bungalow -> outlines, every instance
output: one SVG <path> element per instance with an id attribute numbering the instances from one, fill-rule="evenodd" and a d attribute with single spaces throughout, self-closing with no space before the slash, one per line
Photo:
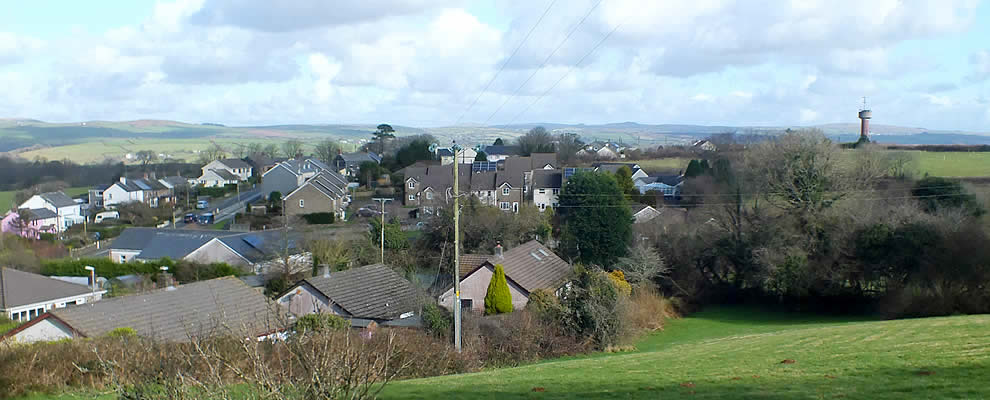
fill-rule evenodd
<path id="1" fill-rule="evenodd" d="M 141 202 L 153 207 L 157 207 L 161 201 L 169 202 L 172 198 L 169 189 L 157 180 L 149 179 L 129 179 L 125 177 L 120 177 L 119 181 L 114 183 L 103 191 L 103 206 L 110 207 L 119 204 L 134 202 Z"/>
<path id="2" fill-rule="evenodd" d="M 495 145 L 489 145 L 484 148 L 483 152 L 486 154 L 488 162 L 495 162 L 504 160 L 512 156 L 519 155 L 519 146 Z"/>
<path id="3" fill-rule="evenodd" d="M 151 261 L 167 257 L 174 260 L 185 260 L 203 263 L 221 262 L 236 266 L 247 267 L 255 267 L 267 260 L 278 257 L 279 250 L 283 250 L 282 231 L 241 232 L 152 228 L 146 227 L 125 228 L 121 233 L 109 246 L 109 256 L 111 260 L 118 263 Z M 290 251 L 294 251 L 295 241 L 290 235 Z"/>
<path id="4" fill-rule="evenodd" d="M 170 342 L 188 342 L 198 338 L 230 335 L 254 339 L 267 337 L 273 332 L 280 331 L 286 319 L 277 307 L 270 304 L 265 296 L 235 277 L 226 277 L 160 289 L 143 294 L 117 297 L 93 303 L 52 310 L 4 334 L 0 340 L 24 343 L 80 338 L 92 338 L 104 336 L 116 329 L 126 328 L 133 329 L 138 336 Z"/>
<path id="5" fill-rule="evenodd" d="M 358 176 L 358 173 L 361 163 L 370 161 L 380 164 L 381 162 L 381 157 L 375 153 L 369 152 L 356 152 L 354 153 L 339 153 L 334 159 L 332 164 L 336 171 L 337 172 L 342 175 L 353 178 Z"/>
<path id="6" fill-rule="evenodd" d="M 201 176 L 197 179 L 197 183 L 202 185 L 205 187 L 221 187 L 227 185 L 234 185 L 241 181 L 237 175 L 224 169 L 211 169 L 203 172 Z"/>
<path id="7" fill-rule="evenodd" d="M 496 264 L 501 264 L 505 272 L 511 295 L 514 309 L 524 308 L 532 291 L 540 289 L 558 290 L 568 282 L 572 272 L 572 267 L 539 242 L 534 240 L 503 252 L 501 246 L 496 246 L 495 255 L 465 254 L 460 258 L 460 271 L 461 307 L 477 311 L 484 311 L 484 299 Z M 439 297 L 439 304 L 449 309 L 453 309 L 453 287 Z"/>
<path id="8" fill-rule="evenodd" d="M 337 272 L 330 272 L 328 267 L 322 267 L 319 276 L 304 279 L 296 283 L 276 299 L 277 304 L 283 307 L 296 317 L 314 313 L 330 313 L 351 320 L 354 325 L 366 325 L 368 320 L 384 325 L 419 325 L 419 318 L 415 317 L 422 305 L 425 299 L 419 289 L 388 266 L 380 264 L 374 264 Z"/>
<path id="9" fill-rule="evenodd" d="M 286 215 L 299 215 L 317 213 L 333 213 L 339 219 L 344 219 L 344 210 L 350 201 L 347 179 L 334 171 L 324 170 L 307 181 L 284 197 L 284 211 Z"/>
<path id="10" fill-rule="evenodd" d="M 635 224 L 644 223 L 659 217 L 662 213 L 653 207 L 648 205 L 640 204 L 631 204 L 631 210 L 633 214 L 633 219 Z"/>
<path id="11" fill-rule="evenodd" d="M 440 160 L 442 165 L 447 165 L 453 163 L 455 158 L 454 152 L 449 148 L 436 148 L 434 153 L 437 160 Z M 477 151 L 471 148 L 463 148 L 458 155 L 457 158 L 460 164 L 471 164 L 474 162 L 477 155 Z"/>
<path id="12" fill-rule="evenodd" d="M 30 210 L 34 218 L 46 220 L 44 225 L 48 225 L 47 220 L 51 218 L 51 213 L 54 213 L 54 226 L 56 232 L 62 232 L 69 227 L 77 223 L 82 223 L 85 217 L 81 211 L 80 205 L 71 198 L 62 192 L 49 192 L 32 196 L 26 201 L 17 207 L 21 210 Z"/>
<path id="13" fill-rule="evenodd" d="M 5 267 L 0 267 L 0 314 L 15 322 L 25 322 L 36 318 L 48 311 L 74 305 L 99 301 L 107 290 L 98 290 L 94 287 L 70 283 L 36 274 Z"/>

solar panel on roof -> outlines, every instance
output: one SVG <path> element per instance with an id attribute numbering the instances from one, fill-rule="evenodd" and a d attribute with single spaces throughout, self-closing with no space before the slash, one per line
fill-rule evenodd
<path id="1" fill-rule="evenodd" d="M 497 171 L 497 162 L 481 161 L 476 161 L 472 163 L 472 172 L 478 172 Z"/>
<path id="2" fill-rule="evenodd" d="M 259 249 L 260 249 L 263 243 L 263 238 L 253 235 L 249 235 L 242 238 L 244 241 L 254 248 Z"/>
<path id="3" fill-rule="evenodd" d="M 140 180 L 135 180 L 134 183 L 140 188 L 144 190 L 149 190 L 152 188 L 144 182 Z"/>

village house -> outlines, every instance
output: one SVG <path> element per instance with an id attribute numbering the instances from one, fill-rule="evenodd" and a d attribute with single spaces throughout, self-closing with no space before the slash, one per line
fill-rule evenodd
<path id="1" fill-rule="evenodd" d="M 373 152 L 357 152 L 353 153 L 339 153 L 334 159 L 332 164 L 337 173 L 352 178 L 357 177 L 358 175 L 361 163 L 370 161 L 380 164 L 381 162 L 381 157 Z"/>
<path id="2" fill-rule="evenodd" d="M 157 180 L 151 179 L 131 179 L 124 177 L 120 177 L 119 181 L 112 184 L 103 191 L 103 203 L 104 207 L 111 207 L 120 204 L 135 202 L 139 202 L 144 203 L 151 207 L 158 207 L 161 202 L 169 202 L 173 199 L 170 190 Z"/>
<path id="3" fill-rule="evenodd" d="M 532 183 L 533 189 L 533 204 L 537 206 L 541 211 L 559 206 L 559 195 L 563 185 L 563 170 L 535 170 L 533 173 Z"/>
<path id="4" fill-rule="evenodd" d="M 314 158 L 287 160 L 279 163 L 265 172 L 262 176 L 262 181 L 261 185 L 264 196 L 268 198 L 272 192 L 278 192 L 283 196 L 287 195 L 301 186 L 309 179 L 319 173 L 330 169 L 330 167 Z"/>
<path id="5" fill-rule="evenodd" d="M 81 338 L 97 338 L 121 328 L 131 329 L 140 337 L 169 342 L 188 342 L 200 338 L 231 335 L 252 339 L 266 338 L 283 330 L 287 317 L 279 308 L 270 303 L 264 295 L 234 276 L 167 287 L 143 294 L 123 296 L 66 308 L 55 308 L 3 335 L 0 340 L 23 343 Z"/>
<path id="6" fill-rule="evenodd" d="M 276 302 L 297 317 L 314 313 L 329 313 L 351 320 L 353 326 L 363 326 L 372 321 L 380 325 L 389 326 L 419 326 L 421 321 L 417 315 L 425 299 L 425 295 L 410 282 L 387 266 L 380 264 L 374 264 L 331 273 L 328 267 L 321 267 L 318 276 L 303 279 L 291 287 L 277 298 Z"/>
<path id="7" fill-rule="evenodd" d="M 54 226 L 54 232 L 60 233 L 65 231 L 69 227 L 78 223 L 83 223 L 85 217 L 82 212 L 81 205 L 65 194 L 61 191 L 57 192 L 51 192 L 34 195 L 18 206 L 18 210 L 27 210 L 35 221 L 41 220 L 39 226 Z"/>
<path id="8" fill-rule="evenodd" d="M 77 305 L 99 301 L 107 290 L 98 289 L 94 287 L 70 283 L 36 274 L 5 267 L 0 267 L 0 314 L 15 322 L 24 322 L 32 320 L 51 310 Z"/>
<path id="9" fill-rule="evenodd" d="M 504 251 L 501 246 L 497 246 L 494 255 L 468 254 L 462 255 L 460 262 L 460 271 L 461 307 L 479 312 L 484 311 L 484 299 L 496 265 L 502 265 L 510 291 L 514 309 L 521 309 L 526 306 L 530 293 L 538 289 L 547 289 L 555 292 L 568 282 L 572 273 L 572 267 L 539 242 L 534 240 Z M 452 310 L 454 301 L 453 287 L 439 297 L 439 305 Z"/>
<path id="10" fill-rule="evenodd" d="M 634 185 L 640 193 L 644 194 L 650 191 L 655 191 L 662 194 L 666 198 L 676 198 L 680 196 L 681 190 L 684 180 L 683 175 L 661 175 L 634 179 Z"/>
<path id="11" fill-rule="evenodd" d="M 519 146 L 499 145 L 489 145 L 484 147 L 484 153 L 486 154 L 488 162 L 496 162 L 504 160 L 510 157 L 519 155 Z"/>
<path id="12" fill-rule="evenodd" d="M 249 270 L 268 260 L 275 258 L 284 250 L 283 231 L 242 232 L 203 230 L 170 229 L 143 227 L 125 228 L 118 237 L 108 246 L 110 260 L 120 263 L 152 261 L 167 257 L 173 260 L 184 260 L 201 263 L 222 262 Z M 295 237 L 290 237 L 290 251 L 295 253 Z"/>
<path id="13" fill-rule="evenodd" d="M 333 213 L 337 219 L 344 219 L 344 211 L 350 200 L 347 179 L 334 171 L 324 170 L 311 178 L 294 190 L 283 197 L 284 203 L 284 211 L 286 215 L 298 215 L 318 213 Z"/>
<path id="14" fill-rule="evenodd" d="M 643 204 L 635 203 L 630 206 L 633 215 L 633 219 L 635 224 L 639 224 L 648 222 L 660 216 L 662 213 L 655 208 L 651 206 Z"/>
<path id="15" fill-rule="evenodd" d="M 9 211 L 0 222 L 0 232 L 5 233 L 14 234 L 25 238 L 40 239 L 42 234 L 57 234 L 56 228 L 58 219 L 57 214 L 47 209 L 26 210 L 21 210 Z"/>
<path id="16" fill-rule="evenodd" d="M 623 167 L 628 167 L 631 173 L 631 177 L 633 181 L 641 178 L 645 178 L 649 176 L 638 164 L 632 163 L 595 163 L 591 165 L 596 171 L 607 172 L 614 175 Z"/>
<path id="17" fill-rule="evenodd" d="M 253 175 L 253 167 L 243 160 L 234 158 L 230 159 L 214 160 L 201 167 L 202 175 L 195 180 L 205 187 L 212 187 L 223 186 L 227 184 L 236 184 L 241 181 L 246 181 Z"/>

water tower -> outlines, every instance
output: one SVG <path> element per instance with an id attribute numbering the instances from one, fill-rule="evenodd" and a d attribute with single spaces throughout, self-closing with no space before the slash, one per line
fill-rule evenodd
<path id="1" fill-rule="evenodd" d="M 861 135 L 859 141 L 869 141 L 869 121 L 872 116 L 871 110 L 867 108 L 866 99 L 864 96 L 863 101 L 863 106 L 858 115 L 861 120 Z"/>

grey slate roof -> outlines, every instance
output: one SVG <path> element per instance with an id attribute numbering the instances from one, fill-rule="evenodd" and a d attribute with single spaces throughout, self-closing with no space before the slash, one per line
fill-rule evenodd
<path id="1" fill-rule="evenodd" d="M 37 209 L 28 209 L 28 213 L 30 214 L 30 222 L 35 220 L 53 218 L 57 217 L 56 213 L 46 208 L 39 208 Z"/>
<path id="2" fill-rule="evenodd" d="M 168 257 L 174 260 L 179 260 L 216 238 L 251 262 L 261 261 L 271 257 L 284 245 L 280 231 L 242 232 L 199 230 L 167 229 L 144 227 L 133 227 L 124 229 L 108 248 L 118 250 L 140 250 L 137 259 L 151 260 Z M 289 234 L 289 241 L 290 250 L 295 249 L 296 239 L 297 234 Z"/>
<path id="3" fill-rule="evenodd" d="M 214 172 L 215 173 L 220 177 L 225 180 L 239 180 L 240 178 L 236 175 L 227 170 L 223 169 L 211 169 L 210 171 Z"/>
<path id="4" fill-rule="evenodd" d="M 219 160 L 222 164 L 232 169 L 241 168 L 245 169 L 252 168 L 248 163 L 241 159 L 233 158 L 227 159 Z"/>
<path id="5" fill-rule="evenodd" d="M 683 182 L 683 175 L 661 175 L 657 177 L 657 182 L 660 182 L 669 186 L 675 186 Z"/>
<path id="6" fill-rule="evenodd" d="M 174 187 L 182 187 L 188 185 L 188 178 L 183 177 L 179 176 L 168 176 L 170 177 L 161 178 L 160 181 L 164 181 L 173 186 Z"/>
<path id="7" fill-rule="evenodd" d="M 140 179 L 126 179 L 126 182 L 121 182 L 119 181 L 113 184 L 118 185 L 128 192 L 155 190 L 162 190 L 167 189 L 166 187 L 156 180 Z"/>
<path id="8" fill-rule="evenodd" d="M 533 170 L 532 185 L 533 189 L 546 188 L 562 188 L 562 170 Z"/>
<path id="9" fill-rule="evenodd" d="M 501 264 L 507 277 L 511 279 L 528 292 L 541 288 L 556 289 L 565 283 L 572 272 L 572 267 L 535 239 L 503 252 L 503 257 L 476 255 L 472 257 L 487 257 L 486 261 L 478 265 L 492 264 L 490 265 Z M 466 259 L 462 256 L 462 261 L 471 261 L 471 258 Z"/>
<path id="10" fill-rule="evenodd" d="M 359 164 L 362 162 L 369 161 L 380 162 L 381 160 L 379 156 L 374 153 L 368 152 L 369 153 L 361 152 L 355 152 L 353 153 L 342 153 L 337 156 L 342 159 L 348 164 Z"/>
<path id="11" fill-rule="evenodd" d="M 257 336 L 280 328 L 277 320 L 281 310 L 267 300 L 265 296 L 235 277 L 226 277 L 177 286 L 173 289 L 160 289 L 149 293 L 119 297 L 67 308 L 54 310 L 50 313 L 86 337 L 98 337 L 118 328 L 133 328 L 139 336 L 175 342 L 187 342 L 192 337 L 203 337 L 231 335 Z"/>
<path id="12" fill-rule="evenodd" d="M 441 157 L 453 157 L 454 155 L 453 153 L 450 149 L 446 148 L 440 148 L 438 149 L 437 150 L 437 155 Z"/>
<path id="13" fill-rule="evenodd" d="M 63 192 L 59 191 L 60 192 L 51 192 L 39 194 L 43 199 L 56 207 L 72 206 L 76 204 L 72 199 Z"/>
<path id="14" fill-rule="evenodd" d="M 517 155 L 519 152 L 519 146 L 501 145 L 487 145 L 483 151 L 487 155 Z"/>
<path id="15" fill-rule="evenodd" d="M 91 289 L 87 286 L 75 284 L 54 279 L 40 275 L 0 266 L 0 309 L 4 310 L 20 306 L 91 293 Z"/>
<path id="16" fill-rule="evenodd" d="M 414 285 L 387 266 L 380 264 L 374 264 L 331 273 L 329 277 L 319 276 L 305 279 L 299 283 L 305 282 L 318 290 L 336 304 L 356 318 L 383 320 L 397 319 L 403 313 L 418 311 L 421 304 L 421 294 Z"/>

